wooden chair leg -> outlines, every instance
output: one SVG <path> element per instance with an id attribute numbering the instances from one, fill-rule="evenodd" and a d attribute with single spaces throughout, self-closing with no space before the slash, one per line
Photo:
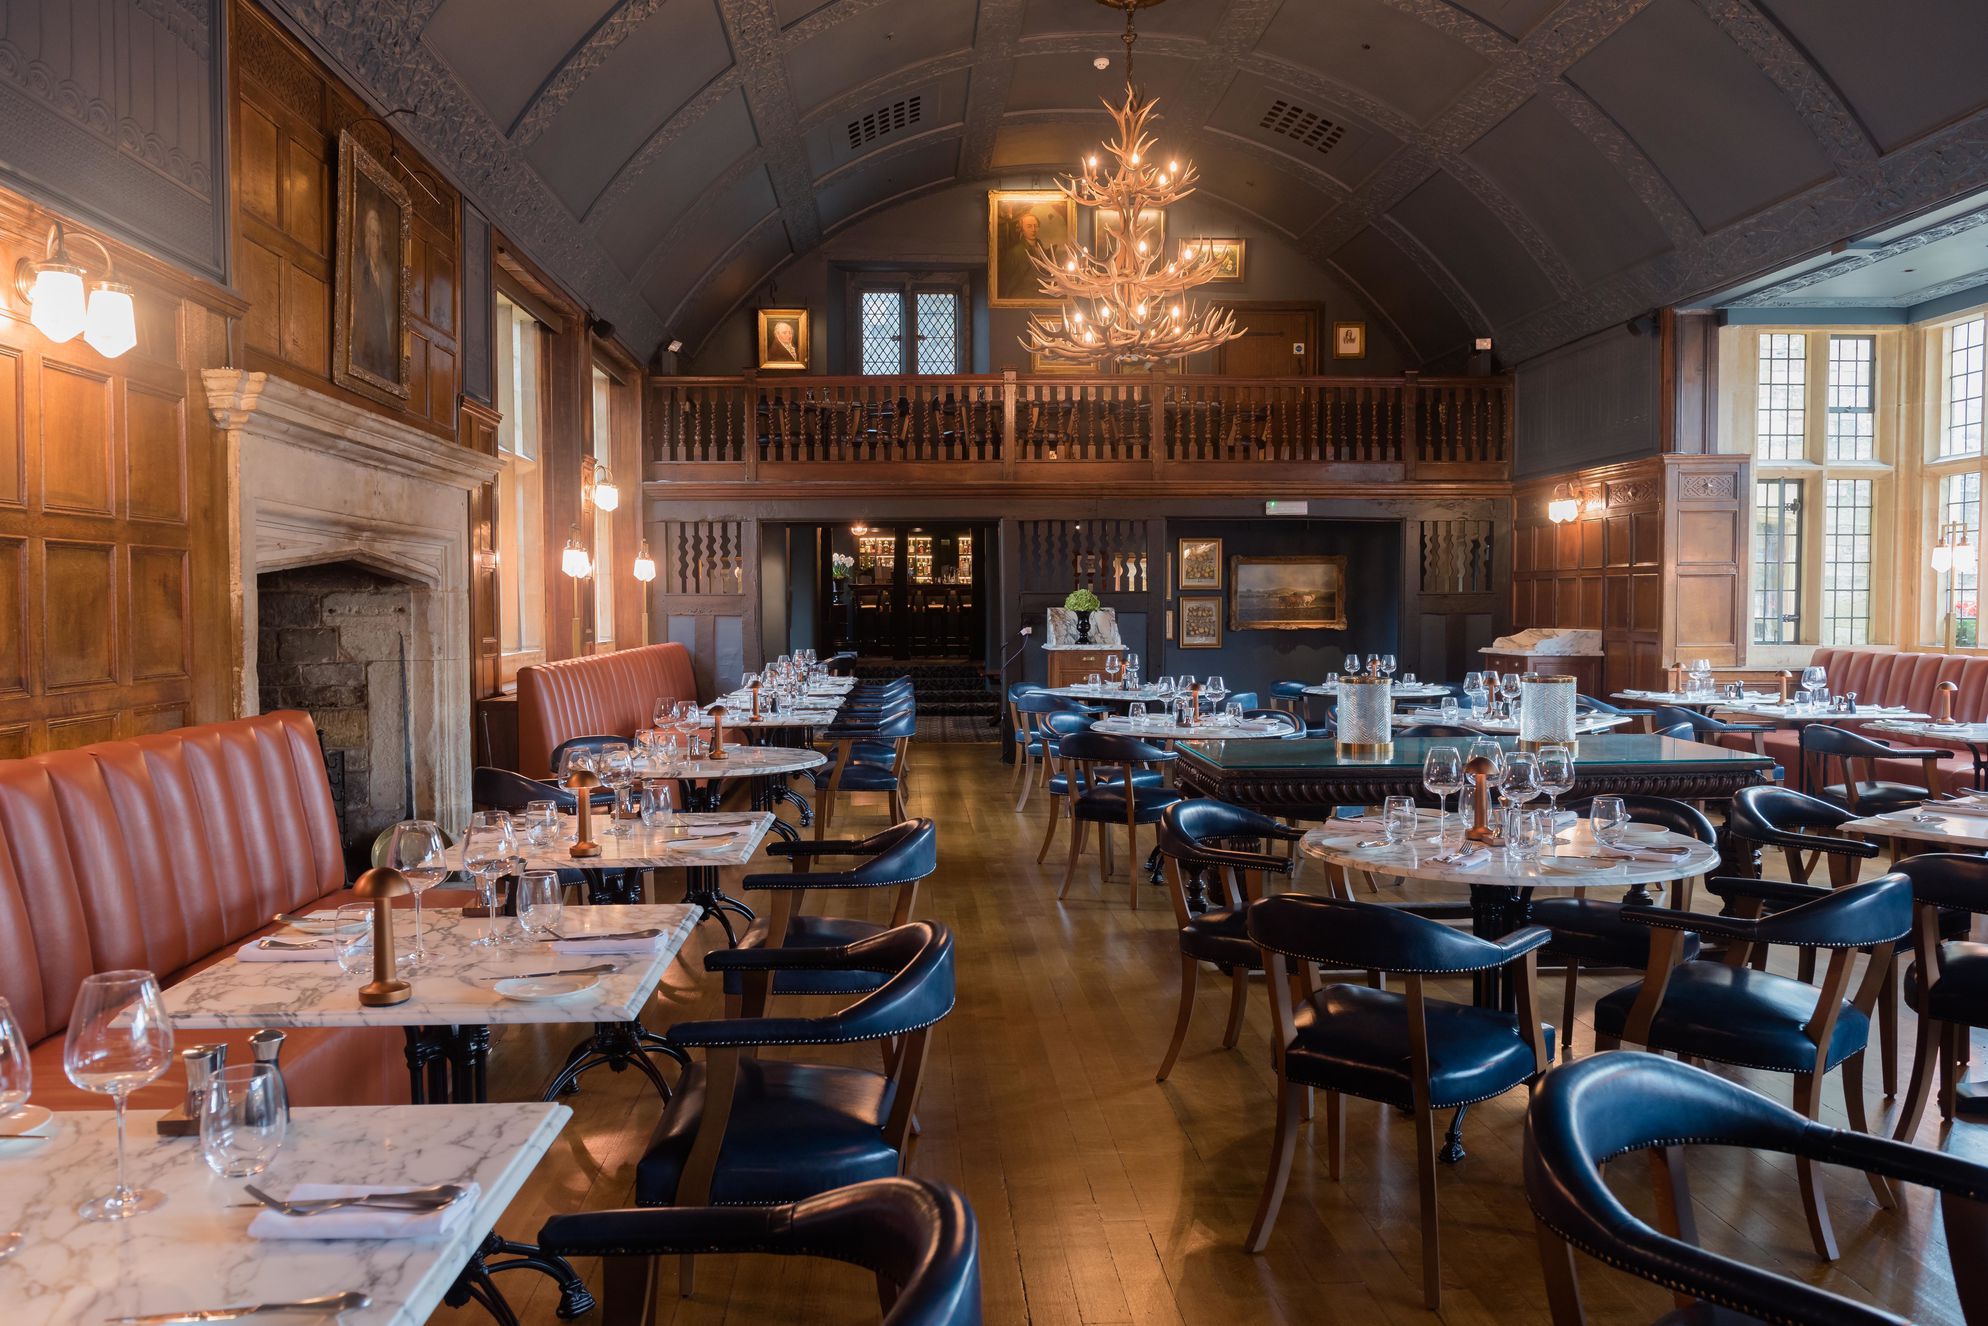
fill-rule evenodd
<path id="1" fill-rule="evenodd" d="M 1167 1079 L 1183 1045 L 1191 1020 L 1199 969 L 1199 960 L 1182 953 L 1181 960 L 1180 999 L 1173 1036 L 1156 1076 L 1156 1082 L 1163 1082 Z"/>
<path id="2" fill-rule="evenodd" d="M 1893 1133 L 1894 1140 L 1911 1143 L 1918 1132 L 1931 1091 L 1934 1075 L 1937 1070 L 1936 1060 L 1942 1058 L 1945 1041 L 1942 1022 L 1923 1014 L 1917 1020 L 1914 1054 L 1907 1090 Z"/>
<path id="3" fill-rule="evenodd" d="M 1441 1311 L 1441 1277 L 1439 1219 L 1436 1174 L 1436 1136 L 1434 1111 L 1425 1107 L 1415 1111 L 1417 1160 L 1422 1229 L 1423 1280 L 1425 1305 L 1432 1313 Z"/>
<path id="4" fill-rule="evenodd" d="M 1104 888 L 1108 885 L 1113 866 L 1112 821 L 1102 820 L 1097 824 L 1098 840 L 1098 876 L 1101 898 Z"/>
<path id="5" fill-rule="evenodd" d="M 1127 851 L 1128 897 L 1130 910 L 1138 910 L 1140 892 L 1140 876 L 1137 846 L 1137 823 L 1128 823 L 1126 827 L 1127 833 Z"/>
<path id="6" fill-rule="evenodd" d="M 1031 761 L 1026 775 L 1022 780 L 1019 794 L 1015 803 L 1015 810 L 1019 813 L 1025 809 L 1034 786 L 1039 780 L 1039 766 L 1046 764 L 1046 761 Z"/>
<path id="7" fill-rule="evenodd" d="M 1536 1232 L 1545 1278 L 1552 1326 L 1583 1326 L 1585 1318 L 1580 1297 L 1574 1248 L 1542 1225 L 1536 1225 Z"/>
<path id="8" fill-rule="evenodd" d="M 1569 1062 L 1573 1057 L 1574 1026 L 1576 1011 L 1577 983 L 1579 959 L 1573 956 L 1567 956 L 1566 964 L 1559 1046 L 1561 1063 Z"/>
<path id="9" fill-rule="evenodd" d="M 1231 977 L 1232 989 L 1228 1023 L 1223 1038 L 1223 1048 L 1232 1049 L 1236 1047 L 1245 1017 L 1248 991 L 1249 971 L 1240 966 L 1233 969 Z"/>
<path id="10" fill-rule="evenodd" d="M 1900 965 L 1896 953 L 1888 956 L 1888 965 L 1877 1008 L 1879 1065 L 1884 1098 L 1891 1099 L 1897 1095 L 1897 1065 L 1899 1042 L 1899 1023 L 1898 1010 L 1900 999 L 1899 981 Z"/>
<path id="11" fill-rule="evenodd" d="M 687 1298 L 692 1297 L 694 1290 L 695 1257 L 687 1254 L 679 1257 L 679 1293 L 681 1297 Z"/>
<path id="12" fill-rule="evenodd" d="M 1955 1024 L 1942 1022 L 1940 1026 L 1942 1045 L 1940 1060 L 1940 1111 L 1943 1122 L 1951 1123 L 1956 1116 L 1957 1092 L 1963 1069 L 1962 1047 L 1967 1038 L 1967 1028 Z"/>
<path id="13" fill-rule="evenodd" d="M 1851 1055 L 1840 1067 L 1845 1100 L 1846 1117 L 1856 1131 L 1868 1134 L 1870 1130 L 1864 1093 L 1864 1054 Z M 1874 1172 L 1866 1171 L 1867 1180 L 1880 1206 L 1888 1210 L 1897 1210 L 1897 1202 L 1891 1182 L 1885 1177 Z"/>
<path id="14" fill-rule="evenodd" d="M 1066 897 L 1071 884 L 1074 871 L 1088 831 L 1088 821 L 1075 818 L 1070 836 L 1069 850 L 1066 859 L 1066 866 L 1057 897 L 1060 902 Z"/>
<path id="15" fill-rule="evenodd" d="M 1326 1094 L 1326 1145 L 1329 1177 L 1336 1182 L 1340 1180 L 1342 1171 L 1345 1135 L 1344 1126 L 1344 1103 L 1340 1092 L 1327 1090 Z"/>
<path id="16" fill-rule="evenodd" d="M 1812 1241 L 1818 1256 L 1825 1261 L 1835 1261 L 1838 1257 L 1838 1251 L 1815 1163 L 1807 1157 L 1796 1157 L 1797 1173 L 1804 1211 Z M 1820 1083 L 1814 1074 L 1796 1074 L 1794 1108 L 1811 1120 L 1817 1119 Z"/>
<path id="17" fill-rule="evenodd" d="M 1286 1081 L 1280 1084 L 1277 1118 L 1269 1171 L 1254 1221 L 1245 1243 L 1246 1250 L 1253 1253 L 1261 1252 L 1266 1246 L 1284 1197 L 1296 1148 L 1302 1108 L 1303 1088 Z"/>
<path id="18" fill-rule="evenodd" d="M 1055 837 L 1060 822 L 1067 813 L 1067 800 L 1063 798 L 1051 798 L 1045 832 L 1038 855 L 1038 865 L 1042 864 Z"/>

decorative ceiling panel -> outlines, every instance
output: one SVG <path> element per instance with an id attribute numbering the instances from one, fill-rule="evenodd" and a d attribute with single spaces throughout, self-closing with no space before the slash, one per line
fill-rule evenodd
<path id="1" fill-rule="evenodd" d="M 479 103 L 501 125 L 511 126 L 543 84 L 607 14 L 621 6 L 621 0 L 573 0 L 551 5 L 542 0 L 443 0 L 423 31 L 423 41 L 448 63 Z"/>
<path id="2" fill-rule="evenodd" d="M 1419 122 L 1429 121 L 1491 67 L 1487 58 L 1429 23 L 1378 0 L 1285 0 L 1257 49 L 1266 55 L 1300 63 L 1331 80 L 1375 98 Z"/>
<path id="3" fill-rule="evenodd" d="M 1841 91 L 1879 147 L 1887 152 L 1950 122 L 1988 107 L 1988 9 L 1973 0 L 1825 0 L 1761 0 L 1761 5 Z"/>
<path id="4" fill-rule="evenodd" d="M 856 8 L 842 21 L 789 44 L 785 56 L 785 74 L 795 106 L 804 113 L 854 85 L 901 71 L 912 71 L 921 62 L 974 45 L 976 5 L 963 0 L 935 4 L 932 0 L 884 0 Z M 776 126 L 764 126 L 769 135 Z M 919 76 L 910 72 L 907 82 Z"/>
<path id="5" fill-rule="evenodd" d="M 757 140 L 742 92 L 734 87 L 711 109 L 671 141 L 622 193 L 604 201 L 589 218 L 603 246 L 625 272 L 637 272 L 661 235 L 674 225 L 726 170 L 756 148 Z"/>
<path id="6" fill-rule="evenodd" d="M 1438 172 L 1406 198 L 1389 213 L 1453 274 L 1487 317 L 1482 329 L 1509 324 L 1551 302 L 1555 293 L 1551 281 L 1509 231 L 1467 188 L 1446 172 Z"/>

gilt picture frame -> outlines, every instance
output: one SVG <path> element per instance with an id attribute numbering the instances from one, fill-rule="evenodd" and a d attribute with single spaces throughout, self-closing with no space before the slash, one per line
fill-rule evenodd
<path id="1" fill-rule="evenodd" d="M 1229 630 L 1347 630 L 1346 556 L 1303 555 L 1289 556 L 1251 556 L 1237 554 L 1230 559 Z"/>
<path id="2" fill-rule="evenodd" d="M 1222 646 L 1222 614 L 1223 600 L 1220 595 L 1183 596 L 1178 600 L 1177 647 L 1184 649 L 1214 649 Z"/>
<path id="3" fill-rule="evenodd" d="M 757 310 L 756 332 L 757 366 L 761 371 L 802 372 L 809 369 L 811 361 L 811 322 L 809 309 L 804 308 L 768 308 Z"/>
<path id="4" fill-rule="evenodd" d="M 1212 249 L 1218 256 L 1220 263 L 1217 274 L 1210 280 L 1209 284 L 1232 284 L 1241 283 L 1245 280 L 1246 242 L 1243 238 L 1207 238 L 1195 241 Z"/>
<path id="5" fill-rule="evenodd" d="M 1223 541 L 1218 538 L 1181 537 L 1177 541 L 1178 588 L 1183 591 L 1206 590 L 1220 590 L 1222 582 L 1222 557 Z"/>
<path id="6" fill-rule="evenodd" d="M 337 385 L 389 403 L 403 403 L 411 397 L 410 316 L 413 210 L 410 194 L 379 159 L 358 142 L 349 129 L 340 133 L 337 173 L 332 379 Z"/>
<path id="7" fill-rule="evenodd" d="M 990 307 L 1054 307 L 1058 301 L 1042 296 L 1039 277 L 1028 256 L 1032 251 L 1050 258 L 1077 245 L 1077 204 L 1059 190 L 988 190 L 988 302 Z"/>

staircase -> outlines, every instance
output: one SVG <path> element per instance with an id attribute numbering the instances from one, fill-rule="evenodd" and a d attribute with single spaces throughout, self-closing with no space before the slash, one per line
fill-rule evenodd
<path id="1" fill-rule="evenodd" d="M 912 679 L 919 720 L 917 738 L 928 741 L 959 742 L 991 742 L 997 740 L 1000 698 L 989 686 L 980 664 L 967 661 L 895 661 L 887 659 L 862 659 L 854 666 L 855 676 L 866 681 L 886 681 L 902 675 Z"/>

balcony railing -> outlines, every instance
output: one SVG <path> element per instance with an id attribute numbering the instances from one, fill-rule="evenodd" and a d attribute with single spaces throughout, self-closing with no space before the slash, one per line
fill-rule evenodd
<path id="1" fill-rule="evenodd" d="M 1007 375 L 995 376 L 656 378 L 650 384 L 648 455 L 654 477 L 724 477 L 925 462 L 985 468 L 989 478 L 1044 464 L 1100 463 L 1180 474 L 1232 466 L 1353 467 L 1344 472 L 1377 478 L 1417 476 L 1502 479 L 1508 475 L 1511 444 L 1510 383 L 1506 378 L 1237 378 L 1206 376 L 1080 377 Z"/>

